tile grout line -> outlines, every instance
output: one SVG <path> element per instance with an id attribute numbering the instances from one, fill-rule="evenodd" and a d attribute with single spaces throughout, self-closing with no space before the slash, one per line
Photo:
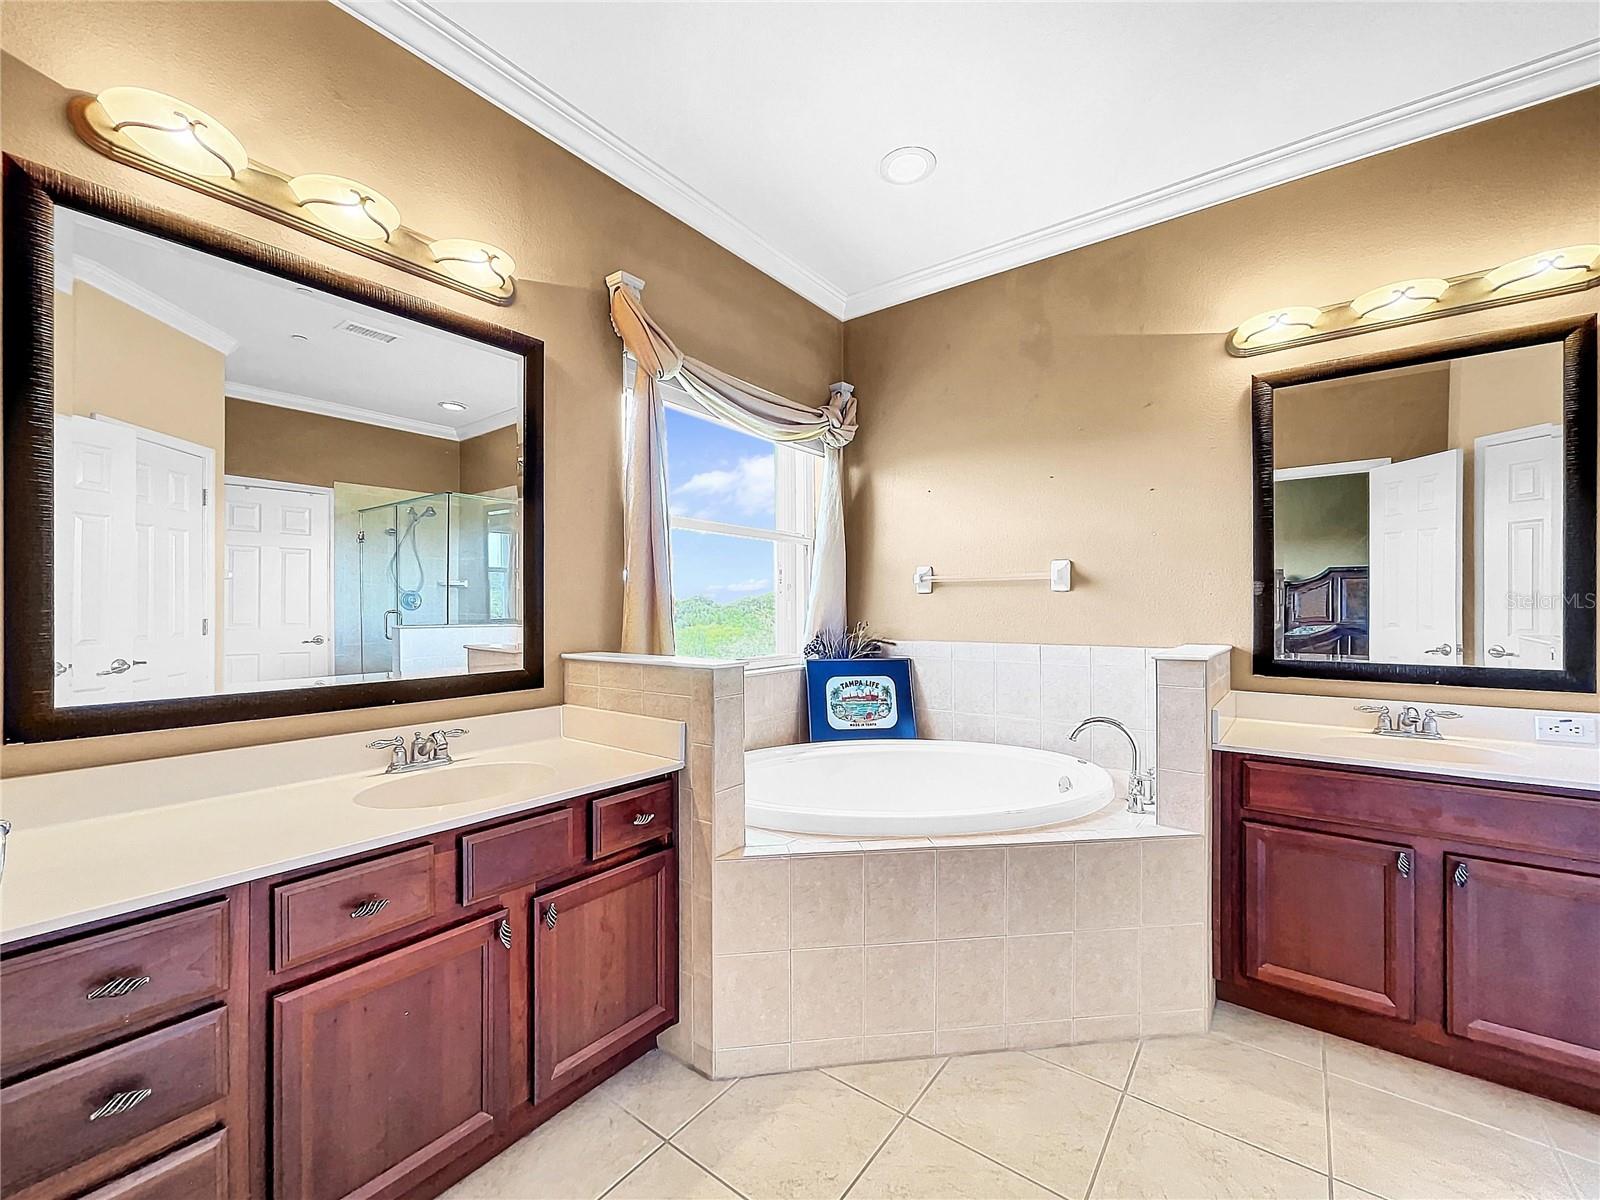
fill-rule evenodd
<path id="1" fill-rule="evenodd" d="M 596 1198 L 602 1198 L 617 1187 L 625 1179 L 652 1157 L 662 1146 L 668 1144 L 668 1139 L 664 1138 L 639 1118 L 607 1098 L 606 1103 L 635 1123 L 657 1141 L 657 1145 L 598 1193 Z"/>
<path id="2" fill-rule="evenodd" d="M 1084 1193 L 1085 1198 L 1092 1196 L 1107 1151 L 1123 1107 L 1128 1097 L 1127 1092 L 1119 1092 L 1111 1120 L 1108 1124 L 1088 1185 Z"/>
<path id="3" fill-rule="evenodd" d="M 908 1112 L 906 1119 L 926 1130 L 953 1143 L 1004 1170 L 1044 1190 L 1053 1196 L 1061 1196 L 1060 1192 L 1014 1166 L 1008 1164 L 946 1132 L 917 1118 Z"/>
<path id="4" fill-rule="evenodd" d="M 1318 1046 L 1320 1059 L 1322 1066 L 1322 1089 L 1324 1108 L 1327 1173 L 1329 1200 L 1333 1200 L 1334 1166 L 1331 1109 L 1331 1091 L 1327 1066 L 1327 1044 L 1325 1036 L 1320 1036 Z"/>
<path id="5" fill-rule="evenodd" d="M 1548 1149 L 1555 1150 L 1554 1144 L 1548 1140 L 1548 1131 L 1544 1138 L 1536 1138 L 1452 1109 L 1443 1107 L 1439 1104 L 1420 1099 L 1376 1084 L 1331 1070 L 1324 1071 L 1328 1078 L 1339 1078 L 1348 1083 L 1441 1113 L 1522 1141 Z M 1476 1077 L 1462 1075 L 1465 1079 L 1486 1083 L 1491 1081 L 1480 1080 Z M 1540 1122 L 1541 1128 L 1548 1129 L 1541 1116 Z M 1515 1093 L 1519 1095 L 1533 1096 L 1531 1093 Z M 1419 1062 L 1422 1060 L 1406 1060 Z M 1448 1070 L 1446 1067 L 1439 1070 Z"/>
<path id="6" fill-rule="evenodd" d="M 951 1060 L 946 1058 L 936 1069 L 905 1111 L 898 1113 L 898 1118 L 884 1139 L 874 1150 L 841 1194 L 841 1200 L 849 1194 L 908 1118 L 910 1111 L 923 1097 Z M 852 1086 L 842 1080 L 836 1080 L 847 1087 Z M 876 1096 L 868 1098 L 877 1100 Z"/>

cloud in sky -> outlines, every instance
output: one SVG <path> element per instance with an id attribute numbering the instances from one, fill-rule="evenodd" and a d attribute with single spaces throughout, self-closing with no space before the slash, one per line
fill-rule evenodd
<path id="1" fill-rule="evenodd" d="M 760 578 L 752 578 L 744 580 L 723 584 L 710 585 L 704 590 L 711 592 L 734 594 L 752 594 L 771 590 L 772 585 L 770 579 Z"/>
<path id="2" fill-rule="evenodd" d="M 764 513 L 771 510 L 775 494 L 775 459 L 772 454 L 743 457 L 731 468 L 706 470 L 693 475 L 673 492 L 674 507 L 683 515 L 721 520 Z"/>

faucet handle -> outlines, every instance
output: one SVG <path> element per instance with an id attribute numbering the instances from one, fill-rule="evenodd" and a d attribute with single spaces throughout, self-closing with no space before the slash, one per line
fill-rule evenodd
<path id="1" fill-rule="evenodd" d="M 1366 713 L 1379 714 L 1389 714 L 1391 710 L 1387 705 L 1362 704 L 1355 707 L 1355 711 Z"/>
<path id="2" fill-rule="evenodd" d="M 1386 705 L 1363 704 L 1356 706 L 1356 711 L 1378 715 L 1378 720 L 1375 732 L 1382 733 L 1393 733 L 1394 727 L 1390 707 Z"/>
<path id="3" fill-rule="evenodd" d="M 386 749 L 403 747 L 406 744 L 404 738 L 400 736 L 391 737 L 377 740 L 367 743 L 367 748 L 378 749 Z"/>
<path id="4" fill-rule="evenodd" d="M 1419 732 L 1426 737 L 1440 737 L 1438 721 L 1442 719 L 1460 719 L 1463 714 L 1450 710 L 1436 710 L 1429 708 L 1424 713 Z"/>

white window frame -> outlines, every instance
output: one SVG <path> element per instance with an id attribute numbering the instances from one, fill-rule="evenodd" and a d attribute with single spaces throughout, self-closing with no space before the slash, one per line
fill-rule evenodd
<path id="1" fill-rule="evenodd" d="M 758 667 L 799 662 L 815 537 L 817 496 L 819 488 L 822 457 L 805 444 L 769 442 L 775 448 L 775 529 L 677 515 L 668 503 L 669 530 L 683 530 L 771 543 L 775 550 L 774 612 L 777 653 L 743 660 Z M 760 436 L 708 413 L 685 392 L 667 385 L 663 386 L 665 405 L 678 412 L 754 438 Z M 666 451 L 670 456 L 670 435 Z"/>

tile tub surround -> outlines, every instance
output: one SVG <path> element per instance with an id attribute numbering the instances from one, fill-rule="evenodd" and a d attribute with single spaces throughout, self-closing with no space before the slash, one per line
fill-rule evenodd
<path id="1" fill-rule="evenodd" d="M 744 843 L 744 664 L 718 660 L 598 653 L 564 655 L 564 695 L 569 704 L 682 721 L 686 729 L 687 765 L 679 795 L 679 853 L 680 1021 L 660 1037 L 659 1044 L 679 1059 L 709 1073 L 712 1068 L 712 952 L 711 948 L 712 862 L 717 855 L 742 851 Z"/>
<path id="2" fill-rule="evenodd" d="M 712 898 L 712 1076 L 720 1078 L 923 1055 L 1037 1047 L 1204 1031 L 1209 1010 L 1208 857 L 1203 837 L 1182 834 L 1124 840 L 746 856 L 715 861 Z"/>
<path id="3" fill-rule="evenodd" d="M 754 750 L 809 741 L 809 724 L 806 700 L 806 674 L 803 664 L 768 668 L 747 668 L 745 678 L 745 750 Z"/>
<path id="4" fill-rule="evenodd" d="M 1484 1199 L 1572 1200 L 1593 1196 L 1600 1177 L 1600 1118 L 1223 1004 L 1218 1006 L 1209 1035 L 833 1067 L 736 1082 L 707 1080 L 659 1053 L 649 1054 L 446 1193 L 447 1200 L 628 1200 L 667 1197 L 965 1197 L 1267 1197 L 1350 1200 L 1444 1195 Z"/>

